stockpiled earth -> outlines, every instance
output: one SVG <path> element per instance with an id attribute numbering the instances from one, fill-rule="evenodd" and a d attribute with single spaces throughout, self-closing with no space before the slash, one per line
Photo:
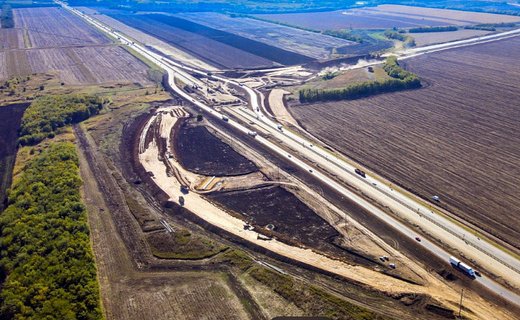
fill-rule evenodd
<path id="1" fill-rule="evenodd" d="M 293 52 L 288 51 L 230 33 L 211 28 L 183 19 L 163 14 L 147 14 L 135 15 L 109 11 L 104 11 L 104 13 L 124 23 L 156 37 L 170 44 L 186 51 L 218 67 L 225 68 L 257 68 L 309 62 L 312 58 Z"/>
<path id="2" fill-rule="evenodd" d="M 382 95 L 358 100 L 300 105 L 291 107 L 292 113 L 307 129 L 349 156 L 381 174 L 428 199 L 435 195 L 440 195 L 441 205 L 467 220 L 520 248 L 520 139 L 520 104 L 520 66 L 517 60 L 520 55 L 520 37 L 436 53 L 407 60 L 407 68 L 419 76 L 427 86 L 423 89 Z"/>
<path id="3" fill-rule="evenodd" d="M 147 71 L 148 67 L 121 47 L 117 46 L 101 33 L 85 23 L 79 18 L 60 8 L 54 7 L 45 7 L 41 8 L 30 8 L 14 9 L 15 28 L 7 30 L 0 29 L 0 35 L 5 36 L 1 38 L 0 61 L 2 65 L 0 69 L 0 80 L 5 80 L 15 76 L 25 76 L 35 73 L 55 73 L 64 84 L 69 85 L 111 83 L 116 82 L 121 83 L 136 82 L 145 85 L 152 83 L 148 80 Z"/>

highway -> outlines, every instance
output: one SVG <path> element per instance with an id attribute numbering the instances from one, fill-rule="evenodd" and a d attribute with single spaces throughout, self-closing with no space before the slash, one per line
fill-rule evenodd
<path id="1" fill-rule="evenodd" d="M 309 141 L 284 128 L 280 130 L 278 124 L 262 113 L 263 108 L 260 104 L 256 91 L 233 80 L 214 74 L 213 78 L 242 87 L 249 95 L 251 103 L 250 120 L 260 125 L 285 144 L 332 173 L 345 182 L 354 186 L 400 214 L 455 248 L 466 253 L 484 266 L 496 271 L 497 265 L 508 270 L 510 274 L 501 272 L 501 276 L 508 280 L 520 279 L 520 261 L 485 241 L 481 240 L 458 225 L 443 217 L 434 213 L 415 200 L 393 190 L 369 175 L 365 180 L 355 174 L 353 166 L 322 148 L 314 145 Z M 226 123 L 246 135 L 249 135 L 278 155 L 284 157 L 294 165 L 308 172 L 323 183 L 391 225 L 409 238 L 414 239 L 418 235 L 415 231 L 357 194 L 351 191 L 342 184 L 331 178 L 314 165 L 310 165 L 295 154 L 290 154 L 280 146 L 259 135 L 251 135 L 251 129 L 230 118 Z M 177 86 L 174 79 L 178 78 L 185 83 L 195 83 L 190 73 L 208 76 L 207 72 L 181 65 L 154 52 L 137 43 L 120 33 L 100 23 L 96 20 L 63 3 L 57 2 L 65 8 L 129 47 L 167 72 L 169 77 L 169 84 L 174 92 L 204 111 L 220 120 L 224 115 L 192 97 Z M 510 301 L 520 305 L 520 297 L 485 276 L 475 279 L 486 287 Z M 420 245 L 448 263 L 449 252 L 424 238 Z"/>

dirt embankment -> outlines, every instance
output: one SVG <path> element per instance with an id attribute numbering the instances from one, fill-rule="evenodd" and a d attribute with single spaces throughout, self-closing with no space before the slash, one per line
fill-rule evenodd
<path id="1" fill-rule="evenodd" d="M 29 103 L 22 103 L 20 104 L 14 104 L 0 107 L 0 211 L 4 210 L 6 192 L 11 183 L 12 171 L 16 156 L 17 146 L 18 132 L 23 114 Z"/>

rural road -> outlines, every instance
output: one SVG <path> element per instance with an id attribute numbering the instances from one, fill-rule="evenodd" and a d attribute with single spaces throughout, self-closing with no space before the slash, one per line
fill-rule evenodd
<path id="1" fill-rule="evenodd" d="M 268 128 L 273 135 L 302 154 L 335 173 L 343 179 L 379 201 L 383 204 L 395 209 L 400 213 L 422 226 L 426 227 L 428 231 L 435 231 L 434 235 L 440 235 L 443 240 L 462 252 L 468 252 L 468 256 L 476 256 L 476 260 L 485 267 L 490 266 L 492 270 L 496 270 L 498 263 L 502 269 L 501 275 L 505 278 L 512 281 L 520 279 L 520 262 L 514 257 L 475 236 L 449 220 L 430 211 L 421 204 L 406 196 L 396 192 L 383 184 L 379 185 L 371 176 L 364 180 L 353 173 L 354 167 L 324 149 L 313 145 L 305 139 L 285 129 L 279 130 L 277 124 L 262 113 L 257 93 L 253 89 L 242 85 L 251 98 L 251 103 L 256 116 L 252 116 L 253 121 Z M 174 78 L 179 78 L 188 83 L 192 82 L 189 72 L 207 76 L 206 72 L 187 67 L 170 60 L 148 49 L 75 9 L 61 2 L 56 2 L 66 9 L 81 17 L 91 24 L 127 45 L 152 62 L 167 71 L 169 78 L 169 84 L 176 93 L 216 118 L 221 119 L 225 115 L 194 99 L 188 94 L 176 86 Z M 257 141 L 302 169 L 312 174 L 318 179 L 346 197 L 354 201 L 371 213 L 390 224 L 410 238 L 415 238 L 416 232 L 377 207 L 321 172 L 314 166 L 309 165 L 294 154 L 289 154 L 282 148 L 265 138 L 258 135 L 254 137 Z M 520 305 L 520 296 L 496 283 L 487 277 L 476 278 L 481 284 L 510 301 Z M 447 262 L 450 253 L 431 242 L 425 239 L 421 243 L 424 247 Z M 244 134 L 248 134 L 251 130 L 230 118 L 227 123 Z M 213 77 L 225 82 L 240 86 L 240 84 L 232 80 L 214 75 Z"/>

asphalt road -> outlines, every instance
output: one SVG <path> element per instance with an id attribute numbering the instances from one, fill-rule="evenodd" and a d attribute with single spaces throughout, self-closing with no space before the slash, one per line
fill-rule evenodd
<path id="1" fill-rule="evenodd" d="M 447 219 L 430 211 L 419 203 L 408 197 L 382 184 L 378 184 L 377 180 L 369 176 L 365 179 L 355 176 L 354 167 L 324 149 L 313 145 L 307 140 L 285 129 L 280 130 L 277 123 L 271 120 L 263 114 L 257 94 L 254 90 L 235 81 L 213 74 L 214 78 L 243 87 L 249 93 L 252 108 L 257 115 L 252 116 L 252 120 L 269 128 L 272 135 L 294 148 L 300 153 L 320 164 L 328 170 L 335 168 L 333 172 L 340 172 L 340 177 L 376 196 L 378 200 L 389 206 L 405 213 L 419 218 L 423 225 L 431 224 L 430 228 L 438 228 L 442 232 L 448 233 L 445 237 L 451 238 L 450 244 L 463 252 L 476 249 L 486 255 L 485 260 L 493 260 L 510 269 L 514 277 L 520 277 L 520 262 L 514 257 L 475 236 Z M 131 48 L 168 72 L 170 85 L 175 92 L 209 114 L 221 119 L 225 115 L 194 99 L 188 94 L 176 86 L 174 78 L 179 78 L 186 83 L 192 83 L 192 78 L 189 73 L 207 74 L 207 72 L 181 65 L 145 48 L 124 35 L 109 28 L 77 10 L 58 2 L 62 6 Z M 358 195 L 352 192 L 339 183 L 320 171 L 316 166 L 309 165 L 294 154 L 290 154 L 285 150 L 260 135 L 251 136 L 274 152 L 286 158 L 300 168 L 309 172 L 317 178 L 381 219 L 387 222 L 406 236 L 415 239 L 418 233 Z M 520 305 L 520 296 L 484 276 L 475 280 L 494 292 L 514 303 Z M 448 261 L 450 253 L 424 238 L 420 244 L 442 259 Z M 252 130 L 229 118 L 226 122 L 244 134 L 250 134 Z M 479 263 L 486 266 L 486 261 L 482 259 Z M 447 46 L 435 50 L 452 48 Z"/>

